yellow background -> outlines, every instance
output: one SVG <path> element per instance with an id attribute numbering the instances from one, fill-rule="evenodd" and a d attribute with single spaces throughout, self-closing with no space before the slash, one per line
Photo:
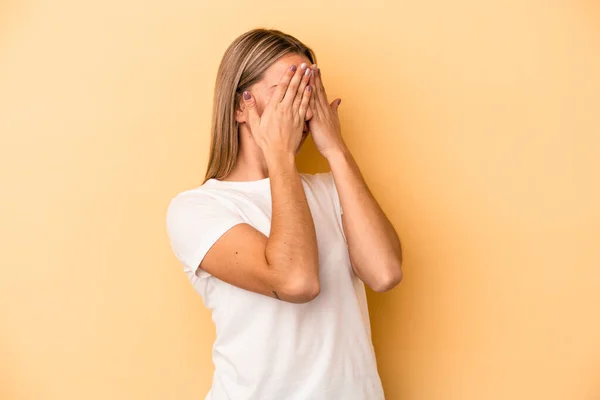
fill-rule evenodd
<path id="1" fill-rule="evenodd" d="M 0 5 L 0 176 L 1 180 L 0 389 L 1 399 L 202 399 L 212 375 L 210 353 L 214 330 L 209 316 L 172 255 L 165 234 L 165 209 L 172 195 L 200 184 L 206 163 L 214 76 L 223 51 L 238 34 L 260 25 L 288 31 L 315 48 L 330 95 L 344 98 L 340 108 L 345 137 L 378 200 L 398 230 L 405 248 L 405 281 L 394 292 L 370 296 L 374 343 L 388 400 L 466 400 L 494 399 L 600 400 L 600 9 L 594 1 L 548 0 L 301 1 L 146 1 L 4 0 Z M 309 145 L 299 159 L 304 171 L 327 168 Z"/>

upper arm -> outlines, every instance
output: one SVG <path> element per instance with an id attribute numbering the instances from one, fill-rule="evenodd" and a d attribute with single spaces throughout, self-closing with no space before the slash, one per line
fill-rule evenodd
<path id="1" fill-rule="evenodd" d="M 265 252 L 268 240 L 266 236 L 248 224 L 240 224 L 233 227 L 222 235 L 208 251 L 200 264 L 200 268 L 221 280 L 241 288 L 257 293 L 273 297 L 277 292 L 277 296 L 283 295 L 285 281 L 282 276 L 278 276 L 269 266 L 265 256 Z"/>
<path id="2" fill-rule="evenodd" d="M 269 264 L 266 258 L 266 250 L 268 239 L 264 234 L 245 222 L 241 216 L 213 199 L 183 199 L 175 199 L 169 208 L 167 219 L 167 225 L 172 248 L 187 270 L 201 276 L 211 275 L 234 286 L 257 293 L 292 302 L 301 302 L 310 300 L 297 280 L 290 274 L 281 273 L 282 269 Z"/>

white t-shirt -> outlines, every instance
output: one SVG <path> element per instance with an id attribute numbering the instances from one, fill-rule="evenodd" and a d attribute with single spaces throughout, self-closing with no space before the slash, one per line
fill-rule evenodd
<path id="1" fill-rule="evenodd" d="M 300 174 L 316 229 L 320 268 L 320 295 L 306 304 L 293 304 L 238 288 L 220 280 L 198 267 L 208 250 L 224 233 L 237 224 L 247 223 L 269 237 L 272 208 L 269 179 L 247 182 L 230 182 L 211 179 L 198 188 L 181 193 L 170 204 L 167 217 L 167 227 L 172 247 L 191 283 L 211 312 L 216 328 L 216 340 L 213 347 L 213 360 L 215 367 L 211 389 L 205 400 L 382 400 L 384 396 L 371 340 L 370 326 L 364 285 L 353 272 L 342 227 L 340 203 L 331 173 L 311 175 Z"/>

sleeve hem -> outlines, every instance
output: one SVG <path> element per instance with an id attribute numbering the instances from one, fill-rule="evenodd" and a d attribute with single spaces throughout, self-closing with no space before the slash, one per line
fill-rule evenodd
<path id="1" fill-rule="evenodd" d="M 227 232 L 237 225 L 245 223 L 244 221 L 238 221 L 238 222 L 214 232 L 213 231 L 212 240 L 205 242 L 208 243 L 198 249 L 197 249 L 193 256 L 191 261 L 191 265 L 187 265 L 192 271 L 194 275 L 200 278 L 207 278 L 211 276 L 211 274 L 199 267 L 204 258 L 208 252 L 219 239 Z"/>

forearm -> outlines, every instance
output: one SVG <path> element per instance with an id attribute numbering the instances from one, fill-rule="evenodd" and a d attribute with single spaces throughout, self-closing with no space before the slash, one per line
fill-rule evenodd
<path id="1" fill-rule="evenodd" d="M 340 199 L 343 212 L 343 225 L 348 244 L 349 252 L 353 267 L 356 273 L 368 286 L 377 291 L 386 291 L 395 286 L 401 279 L 402 274 L 401 269 L 402 254 L 400 242 L 397 233 L 371 193 L 351 153 L 345 148 L 327 157 L 328 158 Z"/>
<path id="2" fill-rule="evenodd" d="M 293 154 L 281 153 L 267 157 L 267 162 L 270 180 L 272 201 L 272 209 L 271 230 L 266 248 L 266 259 L 274 274 L 279 275 L 281 281 L 292 287 L 287 288 L 289 292 L 307 292 L 318 291 L 318 255 L 316 235 L 313 221 L 299 173 L 297 171 Z"/>

